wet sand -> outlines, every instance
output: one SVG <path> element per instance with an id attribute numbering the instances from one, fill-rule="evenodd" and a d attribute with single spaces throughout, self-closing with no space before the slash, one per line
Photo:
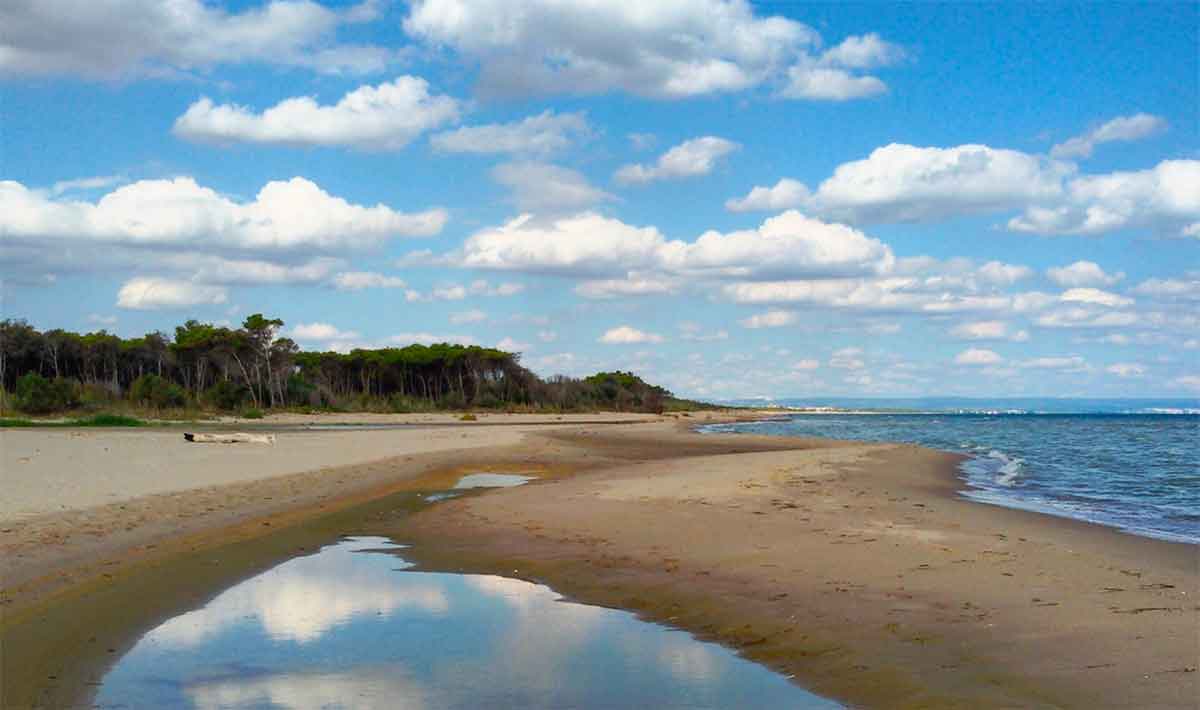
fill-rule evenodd
<path id="1" fill-rule="evenodd" d="M 165 616 L 190 608 L 234 581 L 338 533 L 385 533 L 416 545 L 406 554 L 430 569 L 499 573 L 542 582 L 582 601 L 624 608 L 725 643 L 788 674 L 820 694 L 872 707 L 1196 707 L 1198 548 L 1132 537 L 1108 529 L 956 499 L 955 457 L 914 447 L 731 435 L 698 435 L 682 430 L 679 422 L 549 427 L 462 427 L 462 447 L 422 451 L 414 441 L 406 453 L 375 461 L 160 493 L 3 522 L 3 688 L 5 706 L 82 699 L 113 657 Z M 464 473 L 487 471 L 538 475 L 543 481 L 436 504 L 415 515 L 386 496 L 407 490 L 448 488 Z M 390 431 L 297 434 L 309 436 L 399 436 Z M 312 449 L 345 450 L 348 438 Z"/>

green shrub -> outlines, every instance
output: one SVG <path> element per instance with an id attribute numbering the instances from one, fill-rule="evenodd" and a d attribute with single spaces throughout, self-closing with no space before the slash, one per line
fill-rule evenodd
<path id="1" fill-rule="evenodd" d="M 14 402 L 17 409 L 32 414 L 45 414 L 67 410 L 78 404 L 78 383 L 64 378 L 57 378 L 52 381 L 45 378 L 36 373 L 28 373 L 17 380 Z"/>
<path id="2" fill-rule="evenodd" d="M 264 414 L 261 410 L 254 408 L 250 408 L 245 410 L 241 413 L 241 417 L 245 419 L 264 419 Z"/>
<path id="3" fill-rule="evenodd" d="M 204 399 L 207 404 L 218 409 L 228 411 L 240 409 L 249 393 L 248 389 L 244 386 L 230 381 L 220 381 L 204 392 Z"/>
<path id="4" fill-rule="evenodd" d="M 183 407 L 186 403 L 186 394 L 182 388 L 166 379 L 154 374 L 146 374 L 136 379 L 132 384 L 130 390 L 130 399 L 137 403 L 158 408 Z"/>
<path id="5" fill-rule="evenodd" d="M 477 421 L 477 417 L 473 414 L 469 413 L 465 413 L 459 417 L 460 421 Z"/>

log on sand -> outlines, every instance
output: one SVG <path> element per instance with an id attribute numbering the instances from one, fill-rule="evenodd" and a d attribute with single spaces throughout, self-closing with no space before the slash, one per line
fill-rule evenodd
<path id="1" fill-rule="evenodd" d="M 276 437 L 272 434 L 226 433 L 184 433 L 185 440 L 196 443 L 258 443 L 271 445 L 275 443 Z"/>

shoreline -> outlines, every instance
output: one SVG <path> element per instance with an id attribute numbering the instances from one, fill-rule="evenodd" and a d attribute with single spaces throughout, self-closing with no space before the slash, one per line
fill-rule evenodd
<path id="1" fill-rule="evenodd" d="M 849 507 L 861 505 L 862 471 L 898 470 L 905 475 L 887 485 L 901 488 L 923 518 L 931 505 L 999 511 L 966 515 L 1035 531 L 1042 547 L 1111 548 L 1101 558 L 1124 563 L 1148 559 L 1156 567 L 1140 573 L 1181 578 L 1168 589 L 1122 589 L 1122 597 L 1150 600 L 1129 608 L 1161 607 L 1187 590 L 1196 599 L 1195 545 L 1171 552 L 1172 545 L 1085 523 L 963 500 L 953 456 L 914 446 L 687 432 L 691 417 L 635 426 L 576 424 L 525 431 L 511 446 L 450 450 L 286 476 L 206 492 L 226 496 L 224 515 L 178 528 L 142 529 L 110 541 L 108 550 L 83 545 L 84 556 L 45 558 L 58 573 L 73 565 L 69 578 L 25 580 L 32 587 L 14 592 L 6 573 L 3 628 L 9 650 L 25 630 L 67 623 L 67 601 L 92 605 L 117 650 L 158 621 L 213 596 L 236 580 L 296 553 L 296 544 L 341 532 L 385 534 L 417 545 L 406 552 L 426 570 L 498 572 L 544 583 L 579 601 L 623 608 L 730 646 L 754 660 L 794 675 L 809 690 L 870 705 L 901 696 L 944 705 L 960 695 L 985 706 L 999 698 L 997 687 L 1026 701 L 1042 697 L 1007 674 L 999 680 L 978 675 L 994 668 L 985 660 L 968 660 L 970 682 L 930 691 L 908 677 L 937 643 L 893 640 L 894 632 L 841 622 L 835 635 L 819 617 L 805 619 L 808 639 L 796 639 L 798 619 L 779 627 L 776 611 L 805 600 L 802 608 L 830 616 L 847 611 L 844 603 L 829 605 L 828 595 L 878 610 L 901 602 L 873 583 L 858 590 L 839 558 L 857 558 L 858 567 L 877 565 L 879 553 L 860 555 L 869 545 L 862 534 L 838 541 L 796 526 L 788 518 L 816 492 Z M 544 482 L 439 503 L 420 512 L 397 515 L 386 504 L 405 491 L 445 488 L 465 471 L 521 469 L 542 476 Z M 833 572 L 803 565 L 811 580 L 791 579 L 776 559 L 780 540 L 805 541 L 814 551 L 831 544 Z M 720 561 L 691 550 L 659 518 L 688 530 L 698 513 L 711 518 L 709 525 L 730 531 L 717 542 L 734 544 Z M 946 616 L 946 602 L 914 578 L 902 625 L 906 633 L 924 633 L 907 619 L 913 615 Z M 1196 673 L 1183 670 L 1156 677 L 1154 698 L 1168 705 L 1195 688 Z M 71 680 L 67 669 L 56 671 L 56 698 L 86 691 L 109 655 L 106 651 Z M 1158 630 L 1164 619 L 1187 626 L 1180 613 L 1195 617 L 1195 606 L 1174 611 L 1107 615 Z M 816 482 L 788 491 L 777 470 L 828 456 L 805 476 Z M 120 589 L 151 590 L 155 608 L 121 614 Z M 1186 656 L 1187 640 L 1174 639 L 1172 648 L 1149 655 L 1160 661 Z M 965 520 L 933 520 L 933 533 L 960 535 Z M 193 505 L 204 500 L 204 491 L 173 495 L 175 505 Z M 836 489 L 830 481 L 857 469 L 855 489 Z M 200 560 L 216 549 L 233 562 L 215 569 Z M 342 478 L 335 490 L 315 491 L 315 482 L 332 474 Z M 870 648 L 891 650 L 891 661 L 849 662 L 871 657 Z M 310 497 L 270 500 L 308 484 Z M 647 547 L 682 546 L 651 560 Z M 1018 619 L 1042 611 L 1024 599 Z M 5 671 L 19 672 L 12 652 L 4 652 Z M 763 577 L 747 560 L 781 570 Z M 731 468 L 748 488 L 727 486 Z M 688 489 L 707 491 L 708 503 L 698 503 Z M 945 556 L 923 542 L 922 555 Z M 851 583 L 830 593 L 826 581 Z M 153 578 L 170 569 L 170 586 Z M 1062 678 L 1044 678 L 1045 687 L 1060 686 Z M 933 669 L 935 674 L 962 676 L 952 669 Z M 952 574 L 951 585 L 963 586 L 962 574 Z M 1013 539 L 991 547 L 1019 547 Z M 167 501 L 145 500 L 151 509 Z M 1147 543 L 1120 542 L 1113 535 Z M 697 464 L 715 468 L 697 474 Z"/>

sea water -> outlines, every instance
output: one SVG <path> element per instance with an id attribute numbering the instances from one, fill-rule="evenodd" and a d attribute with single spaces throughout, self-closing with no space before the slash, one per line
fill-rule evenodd
<path id="1" fill-rule="evenodd" d="M 841 706 L 802 690 L 778 674 L 743 659 L 721 646 L 698 641 L 686 633 L 641 621 L 630 613 L 569 602 L 547 587 L 505 577 L 407 571 L 402 548 L 380 537 L 347 538 L 310 555 L 294 558 L 225 591 L 204 606 L 176 616 L 144 635 L 104 677 L 95 702 L 99 707 L 174 708 L 582 708 L 835 708 Z"/>
<path id="2" fill-rule="evenodd" d="M 862 402 L 853 413 L 784 414 L 770 421 L 708 426 L 703 430 L 877 441 L 907 442 L 967 455 L 961 466 L 964 496 L 977 501 L 1057 515 L 1115 527 L 1131 533 L 1174 541 L 1200 544 L 1200 409 L 1174 405 L 1138 407 L 1141 411 L 1119 411 L 1128 405 L 1112 404 L 1107 411 L 1053 413 L 1015 408 L 1011 402 L 981 412 L 959 406 L 949 411 L 894 412 L 871 408 L 872 402 Z"/>

